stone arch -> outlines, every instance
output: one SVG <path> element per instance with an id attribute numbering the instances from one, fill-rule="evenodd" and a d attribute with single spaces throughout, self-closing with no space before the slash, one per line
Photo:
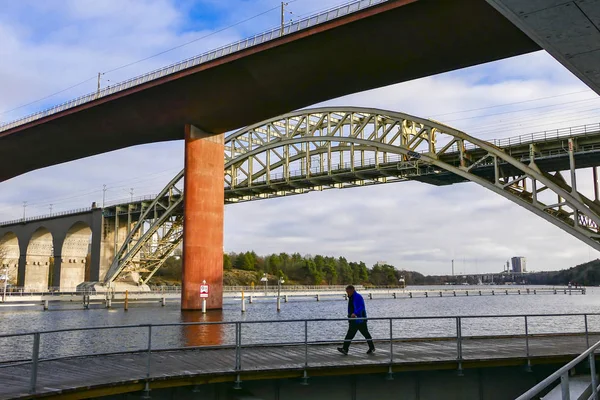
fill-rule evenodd
<path id="1" fill-rule="evenodd" d="M 4 277 L 5 273 L 5 269 L 8 276 L 7 280 L 9 284 L 16 285 L 17 281 L 19 259 L 20 255 L 19 241 L 16 234 L 12 232 L 6 232 L 0 239 L 0 267 L 2 267 L 0 274 Z"/>
<path id="2" fill-rule="evenodd" d="M 60 255 L 61 261 L 59 266 L 57 262 L 55 268 L 60 270 L 58 274 L 55 271 L 55 276 L 59 277 L 56 282 L 53 282 L 53 286 L 59 286 L 61 291 L 75 291 L 77 286 L 85 281 L 89 278 L 89 271 L 92 235 L 92 231 L 89 225 L 80 221 L 72 225 L 67 232 L 62 247 L 62 251 Z"/>
<path id="3" fill-rule="evenodd" d="M 26 254 L 24 286 L 26 290 L 39 291 L 47 291 L 49 284 L 49 275 L 53 261 L 53 256 L 54 250 L 52 233 L 46 227 L 39 227 L 32 235 L 29 241 Z"/>

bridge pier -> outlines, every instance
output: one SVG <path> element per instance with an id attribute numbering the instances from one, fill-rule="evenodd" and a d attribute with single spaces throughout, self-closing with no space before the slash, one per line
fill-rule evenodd
<path id="1" fill-rule="evenodd" d="M 200 286 L 204 281 L 211 286 L 206 305 L 208 309 L 222 309 L 223 246 L 224 194 L 223 188 L 224 154 L 224 134 L 213 135 L 204 132 L 192 125 L 185 125 L 185 182 L 183 250 L 182 285 L 182 310 L 202 310 L 202 300 L 200 296 Z"/>

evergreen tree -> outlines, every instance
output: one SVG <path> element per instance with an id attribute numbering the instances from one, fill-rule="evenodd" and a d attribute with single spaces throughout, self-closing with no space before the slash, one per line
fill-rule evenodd
<path id="1" fill-rule="evenodd" d="M 231 258 L 229 254 L 224 253 L 223 256 L 223 268 L 226 270 L 230 270 L 233 268 L 233 264 L 231 260 Z"/>

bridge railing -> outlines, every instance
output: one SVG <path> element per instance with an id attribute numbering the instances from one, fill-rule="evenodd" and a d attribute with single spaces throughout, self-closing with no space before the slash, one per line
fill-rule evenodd
<path id="1" fill-rule="evenodd" d="M 43 215 L 39 215 L 28 217 L 12 220 L 0 222 L 0 226 L 11 225 L 33 221 L 50 218 L 54 218 L 60 216 L 73 215 L 81 213 L 89 212 L 94 208 L 90 207 L 84 207 L 86 208 L 81 208 L 65 211 L 48 214 Z"/>
<path id="2" fill-rule="evenodd" d="M 121 205 L 126 205 L 134 203 L 136 203 L 144 201 L 153 200 L 156 198 L 156 194 L 146 194 L 148 195 L 139 196 L 131 198 L 123 198 L 115 200 L 105 202 L 103 207 L 109 207 Z"/>
<path id="3" fill-rule="evenodd" d="M 83 104 L 145 83 L 224 56 L 241 51 L 295 32 L 306 29 L 363 9 L 388 1 L 389 0 L 357 0 L 332 8 L 286 24 L 282 27 L 274 28 L 267 31 L 209 51 L 202 54 L 150 72 L 104 88 L 53 107 L 5 124 L 0 125 L 0 132 L 4 131 Z"/>
<path id="4" fill-rule="evenodd" d="M 145 376 L 130 376 L 132 380 L 144 379 L 148 382 L 156 376 L 162 377 L 159 364 L 152 364 L 153 353 L 180 350 L 222 349 L 234 360 L 225 373 L 237 375 L 236 384 L 240 384 L 240 373 L 258 368 L 253 364 L 255 351 L 281 351 L 281 347 L 295 347 L 287 353 L 286 368 L 303 369 L 305 381 L 311 367 L 319 367 L 323 346 L 340 345 L 349 318 L 331 319 L 302 319 L 171 323 L 88 327 L 5 334 L 0 335 L 0 369 L 26 365 L 30 366 L 30 392 L 35 393 L 37 388 L 38 370 L 40 363 L 62 360 L 123 354 L 137 354 L 145 356 Z M 448 362 L 454 362 L 458 373 L 462 374 L 463 362 L 480 357 L 473 351 L 486 345 L 485 340 L 517 340 L 522 345 L 510 347 L 522 349 L 522 354 L 516 356 L 526 361 L 528 369 L 535 354 L 529 344 L 544 337 L 556 340 L 569 336 L 581 341 L 579 346 L 596 350 L 600 342 L 590 346 L 590 335 L 597 337 L 600 326 L 600 313 L 572 314 L 463 315 L 447 316 L 367 318 L 377 347 L 383 356 L 368 360 L 370 364 L 387 365 L 390 378 L 393 373 L 393 366 L 402 362 L 398 357 L 403 343 L 433 340 L 452 345 L 444 346 Z M 592 353 L 591 350 L 576 358 L 577 363 Z M 275 367 L 266 364 L 262 369 L 269 370 Z M 564 376 L 566 369 L 561 369 L 559 376 Z M 92 351 L 100 347 L 105 351 Z M 496 357 L 506 357 L 501 353 Z"/>
<path id="5" fill-rule="evenodd" d="M 486 140 L 485 141 L 501 148 L 507 148 L 515 146 L 554 140 L 564 138 L 564 139 L 571 138 L 583 137 L 594 134 L 600 133 L 600 123 L 595 123 L 593 124 L 589 124 L 536 132 L 506 138 Z M 479 148 L 479 147 L 471 143 L 465 143 L 465 150 L 473 150 Z M 453 144 L 447 151 L 446 153 L 458 152 L 458 148 L 456 144 Z"/>

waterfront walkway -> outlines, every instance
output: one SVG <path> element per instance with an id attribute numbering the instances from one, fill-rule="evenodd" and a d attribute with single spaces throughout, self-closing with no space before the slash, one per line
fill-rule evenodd
<path id="1" fill-rule="evenodd" d="M 523 365 L 524 369 L 530 365 L 568 362 L 600 339 L 600 333 L 535 334 L 465 337 L 461 335 L 462 319 L 471 317 L 440 317 L 457 319 L 456 337 L 379 340 L 375 355 L 365 355 L 366 345 L 358 343 L 352 346 L 348 357 L 336 351 L 337 343 L 298 342 L 287 344 L 242 345 L 242 326 L 246 323 L 261 323 L 256 321 L 228 323 L 235 325 L 236 341 L 234 346 L 204 346 L 181 349 L 153 349 L 149 340 L 148 350 L 105 354 L 101 355 L 39 359 L 40 333 L 34 333 L 32 360 L 17 362 L 0 363 L 0 399 L 50 397 L 85 392 L 85 397 L 91 397 L 167 387 L 222 382 L 241 383 L 245 380 L 308 377 L 312 376 L 373 373 L 401 373 L 405 371 L 454 369 L 458 372 L 467 368 Z M 118 340 L 126 340 L 125 336 L 117 333 Z M 152 328 L 148 329 L 152 338 Z"/>

